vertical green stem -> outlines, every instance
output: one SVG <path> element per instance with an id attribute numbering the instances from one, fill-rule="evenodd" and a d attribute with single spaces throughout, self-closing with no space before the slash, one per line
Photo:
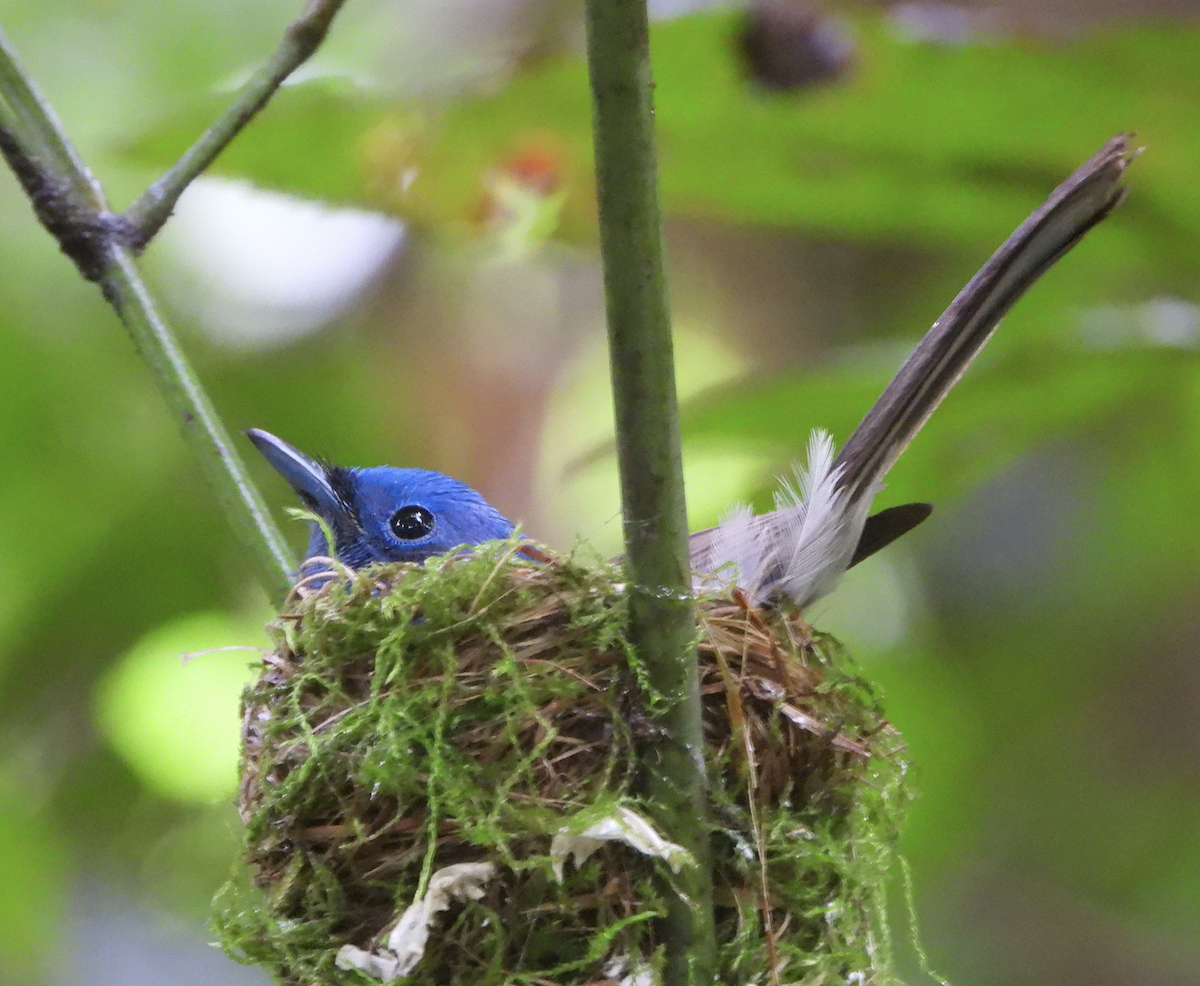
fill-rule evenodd
<path id="1" fill-rule="evenodd" d="M 648 20 L 645 0 L 587 0 L 588 56 L 593 99 L 596 171 L 630 598 L 630 633 L 653 686 L 666 699 L 659 718 L 662 736 L 642 752 L 648 793 L 661 813 L 658 821 L 669 838 L 689 849 L 699 865 L 683 871 L 665 928 L 665 986 L 701 986 L 712 981 L 715 961 L 705 775 L 684 496 L 670 324 L 658 201 Z"/>

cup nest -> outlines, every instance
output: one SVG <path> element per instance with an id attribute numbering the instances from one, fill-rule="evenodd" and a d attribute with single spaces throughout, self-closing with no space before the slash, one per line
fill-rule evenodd
<path id="1" fill-rule="evenodd" d="M 244 695 L 240 812 L 245 824 L 245 862 L 216 900 L 215 923 L 226 951 L 290 984 L 362 984 L 394 978 L 415 984 L 650 984 L 658 981 L 662 918 L 677 866 L 692 864 L 666 841 L 643 789 L 640 759 L 656 742 L 656 697 L 624 633 L 627 588 L 618 569 L 557 558 L 530 564 L 512 541 L 464 554 L 349 573 L 317 589 L 298 589 L 271 628 L 277 645 Z M 883 718 L 873 689 L 852 671 L 839 647 L 792 613 L 755 609 L 737 595 L 696 601 L 720 979 L 731 984 L 890 982 L 884 888 L 906 795 L 906 752 L 900 737 Z"/>

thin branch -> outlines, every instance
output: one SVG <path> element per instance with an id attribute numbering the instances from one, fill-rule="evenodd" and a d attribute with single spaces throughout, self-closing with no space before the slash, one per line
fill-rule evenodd
<path id="1" fill-rule="evenodd" d="M 130 333 L 137 348 L 146 361 L 238 537 L 254 558 L 258 577 L 272 595 L 282 599 L 289 587 L 294 560 L 193 370 L 158 311 L 134 263 L 125 221 L 107 210 L 102 189 L 83 164 L 57 118 L 26 75 L 6 39 L 0 31 L 0 149 L 29 196 L 37 216 L 86 278 L 96 281 Z"/>
<path id="2" fill-rule="evenodd" d="M 170 216 L 184 190 L 207 169 L 224 149 L 267 103 L 289 75 L 312 55 L 324 40 L 333 19 L 346 0 L 309 0 L 304 12 L 286 30 L 278 47 L 271 57 L 239 91 L 226 111 L 164 175 L 153 183 L 123 214 L 133 232 L 135 245 L 140 249 L 152 239 Z"/>
<path id="3" fill-rule="evenodd" d="M 655 690 L 664 697 L 657 737 L 641 751 L 648 791 L 667 837 L 688 849 L 698 865 L 683 869 L 665 926 L 665 986 L 704 986 L 712 981 L 715 963 L 708 812 L 687 534 L 671 336 L 658 200 L 649 37 L 645 0 L 587 0 L 588 58 L 593 100 L 597 185 L 629 584 L 630 634 Z"/>
<path id="4" fill-rule="evenodd" d="M 111 247 L 111 263 L 99 282 L 105 297 L 117 312 L 160 387 L 215 496 L 240 543 L 249 550 L 256 563 L 258 578 L 276 602 L 281 601 L 290 589 L 296 562 L 209 398 L 169 327 L 160 315 L 136 265 L 131 249 L 120 245 Z"/>
<path id="5" fill-rule="evenodd" d="M 30 158 L 41 161 L 45 167 L 65 180 L 81 208 L 90 208 L 99 214 L 107 210 L 101 187 L 77 154 L 51 107 L 34 85 L 4 33 L 0 29 L 0 109 L 4 114 L 6 127 L 25 149 Z"/>

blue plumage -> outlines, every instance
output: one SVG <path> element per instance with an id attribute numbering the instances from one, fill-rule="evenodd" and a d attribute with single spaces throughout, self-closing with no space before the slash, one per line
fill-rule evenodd
<path id="1" fill-rule="evenodd" d="M 388 467 L 346 468 L 319 463 L 267 432 L 252 428 L 247 434 L 267 460 L 289 483 L 307 507 L 329 524 L 335 540 L 333 555 L 353 569 L 375 562 L 403 561 L 417 562 L 459 547 L 511 536 L 515 526 L 469 486 L 440 473 L 421 469 Z M 305 557 L 331 555 L 320 527 L 314 523 Z"/>

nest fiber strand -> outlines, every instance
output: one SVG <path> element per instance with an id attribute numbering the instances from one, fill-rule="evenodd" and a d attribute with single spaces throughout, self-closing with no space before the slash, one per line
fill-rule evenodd
<path id="1" fill-rule="evenodd" d="M 244 699 L 244 744 L 240 808 L 246 827 L 247 865 L 218 898 L 215 922 L 226 950 L 243 961 L 260 963 L 286 984 L 369 984 L 366 974 L 334 964 L 340 948 L 378 950 L 402 911 L 421 898 L 434 874 L 456 864 L 491 864 L 495 873 L 475 899 L 455 901 L 433 919 L 422 958 L 402 981 L 414 984 L 579 984 L 620 979 L 632 967 L 654 970 L 672 870 L 666 861 L 616 841 L 603 843 L 576 866 L 552 855 L 552 841 L 622 811 L 653 820 L 654 808 L 642 800 L 638 755 L 655 741 L 654 697 L 624 634 L 625 597 L 618 570 L 558 559 L 531 565 L 509 542 L 412 566 L 380 566 L 299 594 L 273 626 L 278 645 Z M 710 776 L 720 978 L 730 984 L 889 982 L 882 891 L 904 802 L 905 752 L 900 738 L 882 718 L 870 686 L 849 672 L 839 648 L 792 614 L 759 611 L 736 596 L 697 602 L 706 759 Z"/>

